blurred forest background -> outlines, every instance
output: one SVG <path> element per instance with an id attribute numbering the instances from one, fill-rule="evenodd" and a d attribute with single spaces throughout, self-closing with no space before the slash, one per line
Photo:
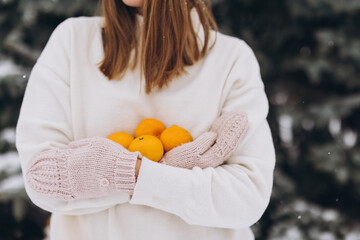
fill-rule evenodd
<path id="1" fill-rule="evenodd" d="M 360 146 L 358 136 L 360 128 L 360 0 L 213 0 L 213 11 L 220 28 L 220 32 L 243 39 L 252 47 L 260 63 L 263 78 L 270 103 L 269 120 L 277 150 L 277 164 L 275 172 L 274 187 L 270 205 L 260 221 L 252 227 L 258 240 L 285 240 L 307 239 L 326 240 L 360 240 Z M 58 24 L 68 17 L 84 15 L 92 16 L 97 8 L 98 0 L 0 0 L 0 239 L 45 239 L 44 228 L 50 213 L 43 211 L 32 204 L 25 193 L 18 157 L 15 146 L 15 128 L 24 92 L 31 69 L 53 30 Z"/>

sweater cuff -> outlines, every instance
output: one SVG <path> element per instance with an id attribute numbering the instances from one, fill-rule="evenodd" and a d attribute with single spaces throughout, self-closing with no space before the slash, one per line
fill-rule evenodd
<path id="1" fill-rule="evenodd" d="M 124 192 L 131 195 L 133 192 L 135 187 L 136 181 L 135 174 L 135 170 L 137 159 L 138 153 L 134 152 L 135 153 L 129 152 L 129 155 L 125 157 L 123 153 L 121 153 L 115 162 L 114 171 L 114 180 L 115 186 L 117 191 Z"/>
<path id="2" fill-rule="evenodd" d="M 177 210 L 172 208 L 173 203 L 176 198 L 180 199 L 181 197 L 188 196 L 192 190 L 191 188 L 192 170 L 170 166 L 158 163 L 143 157 L 136 184 L 133 194 L 130 199 L 129 204 L 145 205 L 160 209 L 176 214 Z M 188 191 L 190 192 L 183 192 Z"/>

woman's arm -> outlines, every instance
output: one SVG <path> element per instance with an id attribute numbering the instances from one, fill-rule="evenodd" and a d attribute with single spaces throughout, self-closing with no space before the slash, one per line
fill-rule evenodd
<path id="1" fill-rule="evenodd" d="M 150 206 L 176 215 L 189 224 L 212 227 L 231 228 L 244 228 L 250 226 L 260 219 L 269 202 L 272 188 L 275 159 L 275 153 L 270 129 L 266 119 L 268 112 L 268 101 L 264 89 L 257 60 L 253 52 L 247 44 L 242 41 L 244 51 L 234 65 L 229 75 L 225 88 L 226 96 L 221 114 L 231 111 L 236 110 L 245 112 L 248 116 L 249 128 L 245 137 L 231 157 L 222 165 L 215 168 L 203 168 L 195 167 L 191 170 L 159 164 L 143 158 L 136 186 L 130 203 Z"/>
<path id="2" fill-rule="evenodd" d="M 210 130 L 202 134 L 197 138 L 194 141 L 183 144 L 167 152 L 163 157 L 160 163 L 172 166 L 190 169 L 196 166 L 201 168 L 216 167 L 224 163 L 233 153 L 237 148 L 243 138 L 245 137 L 248 126 L 247 117 L 245 113 L 232 111 L 223 114 L 215 120 L 210 129 Z"/>
<path id="3" fill-rule="evenodd" d="M 71 53 L 71 46 L 70 41 L 72 33 L 71 18 L 60 24 L 53 32 L 46 46 L 32 70 L 25 92 L 16 129 L 16 146 L 19 154 L 25 185 L 25 190 L 33 203 L 46 211 L 72 215 L 89 214 L 107 209 L 117 204 L 123 203 L 129 201 L 129 194 L 120 192 L 101 197 L 69 201 L 51 198 L 41 192 L 35 191 L 30 187 L 25 175 L 32 165 L 31 160 L 41 153 L 48 153 L 56 150 L 62 152 L 67 151 L 70 143 L 74 140 L 73 132 L 72 117 L 70 102 L 71 96 L 69 79 L 70 71 L 69 60 Z"/>

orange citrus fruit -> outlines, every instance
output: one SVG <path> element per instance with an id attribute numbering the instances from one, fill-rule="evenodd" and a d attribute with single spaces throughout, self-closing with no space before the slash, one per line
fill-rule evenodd
<path id="1" fill-rule="evenodd" d="M 144 119 L 137 127 L 135 131 L 135 138 L 136 138 L 143 135 L 150 135 L 155 136 L 159 138 L 161 134 L 165 129 L 165 128 L 164 124 L 160 121 L 155 119 L 147 118 L 148 119 Z"/>
<path id="2" fill-rule="evenodd" d="M 151 160 L 156 162 L 160 161 L 164 153 L 164 149 L 161 141 L 157 137 L 150 135 L 143 135 L 138 137 L 132 141 L 128 149 L 132 152 L 139 151 L 142 155 Z"/>
<path id="3" fill-rule="evenodd" d="M 131 134 L 124 132 L 118 132 L 113 134 L 112 134 L 108 136 L 108 140 L 109 139 L 120 144 L 125 148 L 128 148 L 130 144 L 134 139 L 134 138 Z"/>
<path id="4" fill-rule="evenodd" d="M 182 144 L 193 141 L 193 139 L 190 133 L 185 129 L 176 125 L 173 125 L 163 131 L 160 137 L 161 142 L 162 141 L 164 148 L 166 152 L 171 150 L 171 149 L 176 147 Z"/>

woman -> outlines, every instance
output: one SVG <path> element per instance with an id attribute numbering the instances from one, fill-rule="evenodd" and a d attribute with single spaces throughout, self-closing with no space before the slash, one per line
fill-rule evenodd
<path id="1" fill-rule="evenodd" d="M 207 5 L 202 0 L 122 0 L 103 0 L 103 17 L 79 17 L 66 19 L 54 31 L 32 71 L 25 93 L 17 126 L 16 145 L 20 156 L 27 194 L 37 206 L 52 213 L 50 228 L 50 239 L 127 239 L 208 239 L 255 239 L 249 227 L 259 220 L 268 205 L 271 193 L 275 159 L 273 142 L 267 121 L 268 103 L 256 58 L 252 50 L 244 41 L 217 32 L 214 20 Z M 137 152 L 131 152 L 105 137 L 120 131 L 133 133 L 139 122 L 146 118 L 159 119 L 167 126 L 176 124 L 190 131 L 195 140 L 168 151 L 160 162 L 151 161 Z"/>

